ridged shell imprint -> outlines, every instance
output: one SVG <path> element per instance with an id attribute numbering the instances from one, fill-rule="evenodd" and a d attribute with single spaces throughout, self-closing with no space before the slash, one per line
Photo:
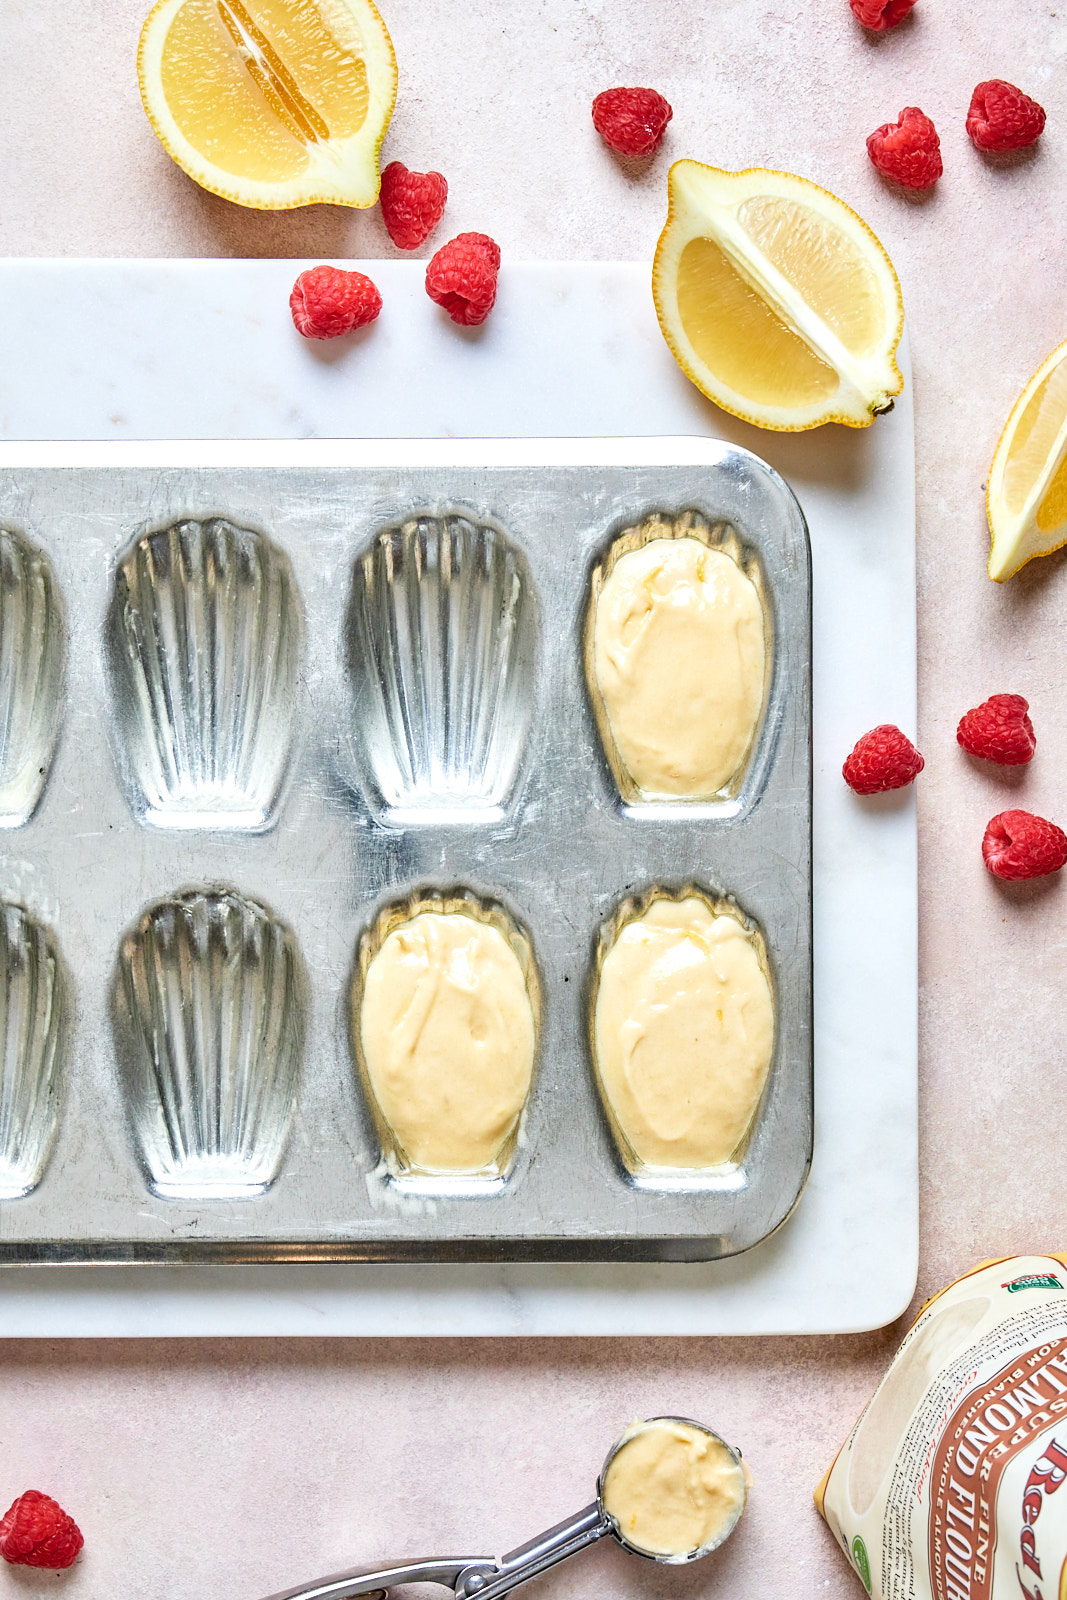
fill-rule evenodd
<path id="1" fill-rule="evenodd" d="M 303 1012 L 297 951 L 292 932 L 259 904 L 232 891 L 189 891 L 151 906 L 124 941 L 120 952 L 117 1003 L 122 1034 L 119 1045 L 129 1120 L 152 1188 L 159 1194 L 185 1198 L 239 1196 L 261 1192 L 276 1178 L 288 1139 L 302 1043 Z"/>
<path id="2" fill-rule="evenodd" d="M 656 515 L 614 540 L 606 560 L 593 572 L 586 642 L 586 672 L 604 749 L 623 797 L 631 803 L 650 800 L 707 800 L 735 795 L 742 782 L 761 719 L 768 675 L 768 631 L 759 566 L 728 526 L 710 526 L 698 512 L 671 518 Z"/>
<path id="3" fill-rule="evenodd" d="M 378 1128 L 384 1156 L 395 1176 L 428 1175 L 497 1181 L 508 1172 L 532 1083 L 539 1017 L 539 982 L 529 942 L 502 909 L 461 894 L 442 898 L 419 898 L 386 911 L 362 940 L 353 997 L 353 1037 L 367 1097 Z"/>
<path id="4" fill-rule="evenodd" d="M 0 907 L 0 1199 L 19 1197 L 31 1191 L 40 1180 L 48 1160 L 57 1127 L 62 1068 L 61 1057 L 65 1027 L 65 983 L 55 946 L 49 934 L 18 905 L 2 903 Z"/>
<path id="5" fill-rule="evenodd" d="M 536 605 L 524 555 L 499 531 L 458 516 L 419 517 L 381 533 L 356 565 L 349 619 L 349 658 L 355 685 L 356 735 L 372 804 L 377 809 L 425 815 L 499 809 L 506 803 L 516 782 L 532 715 L 537 634 Z"/>
<path id="6" fill-rule="evenodd" d="M 64 630 L 62 608 L 52 568 L 45 555 L 12 530 L 0 529 L 0 827 L 16 827 L 28 821 L 38 803 L 50 766 L 59 722 L 63 676 Z"/>
<path id="7" fill-rule="evenodd" d="M 221 519 L 182 522 L 138 539 L 121 559 L 116 576 L 112 626 L 112 659 L 127 771 L 136 810 L 148 821 L 170 826 L 260 829 L 269 823 L 287 767 L 302 633 L 301 608 L 287 557 L 264 536 Z"/>
<path id="8" fill-rule="evenodd" d="M 728 905 L 715 905 L 692 889 L 681 899 L 654 892 L 640 902 L 627 902 L 602 936 L 593 1017 L 594 1058 L 601 1093 L 623 1164 L 634 1174 L 652 1170 L 698 1173 L 736 1162 L 761 1100 L 773 1054 L 775 1027 L 774 1003 L 762 937 Z"/>

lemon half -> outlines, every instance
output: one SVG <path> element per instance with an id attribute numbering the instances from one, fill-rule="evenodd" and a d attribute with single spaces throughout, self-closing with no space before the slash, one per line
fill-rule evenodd
<path id="1" fill-rule="evenodd" d="M 379 191 L 379 153 L 396 99 L 397 63 L 386 27 L 371 0 L 159 0 L 142 29 L 137 63 L 143 104 L 154 130 L 171 157 L 202 187 L 237 203 L 261 209 L 286 209 L 318 202 L 364 207 L 374 205 Z"/>
<path id="2" fill-rule="evenodd" d="M 1002 583 L 1034 557 L 1048 554 L 1067 543 L 1067 340 L 1052 351 L 1021 392 L 1001 433 L 990 469 L 987 490 L 987 513 L 992 542 L 988 569 L 990 577 Z"/>
<path id="3" fill-rule="evenodd" d="M 887 253 L 869 227 L 839 197 L 800 176 L 759 168 L 731 173 L 688 159 L 673 164 L 668 177 L 669 211 L 653 266 L 653 295 L 663 335 L 683 370 L 702 392 L 726 410 L 761 427 L 793 432 L 832 422 L 867 427 L 904 387 L 895 357 L 904 324 L 900 284 Z"/>

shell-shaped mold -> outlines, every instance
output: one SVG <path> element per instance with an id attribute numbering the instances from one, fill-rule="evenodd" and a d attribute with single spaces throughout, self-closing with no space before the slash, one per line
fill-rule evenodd
<path id="1" fill-rule="evenodd" d="M 263 829 L 270 823 L 289 761 L 296 680 L 302 641 L 301 607 L 288 559 L 263 535 L 217 518 L 205 521 L 185 521 L 137 539 L 119 560 L 111 619 L 111 657 L 123 746 L 123 764 L 134 810 L 144 821 L 171 827 Z"/>
<path id="2" fill-rule="evenodd" d="M 259 904 L 230 890 L 187 890 L 150 907 L 122 943 L 116 995 L 118 1047 L 129 1121 L 151 1188 L 160 1195 L 187 1199 L 253 1195 L 267 1188 L 279 1172 L 291 1123 L 303 1032 L 302 979 L 295 940 L 289 928 Z"/>
<path id="3" fill-rule="evenodd" d="M 584 643 L 585 674 L 602 746 L 623 803 L 635 808 L 736 802 L 752 764 L 766 709 L 773 668 L 773 621 L 760 560 L 729 523 L 712 523 L 692 509 L 675 516 L 657 513 L 618 534 L 591 574 Z M 661 554 L 664 541 L 682 541 L 670 574 Z M 706 596 L 695 608 L 677 605 L 678 594 Z M 711 556 L 691 552 L 701 545 Z"/>
<path id="4" fill-rule="evenodd" d="M 386 1172 L 403 1187 L 431 1192 L 485 1194 L 500 1192 L 513 1169 L 533 1084 L 541 1023 L 541 982 L 529 937 L 504 907 L 462 889 L 443 894 L 423 892 L 385 908 L 361 937 L 351 991 L 351 1040 L 364 1095 L 375 1124 Z"/>
<path id="5" fill-rule="evenodd" d="M 426 515 L 382 531 L 356 564 L 348 623 L 348 656 L 354 684 L 358 755 L 372 810 L 413 822 L 466 817 L 479 822 L 502 810 L 515 786 L 528 736 L 534 700 L 537 638 L 536 603 L 525 557 L 499 529 L 456 515 Z"/>
<path id="6" fill-rule="evenodd" d="M 57 1125 L 66 1012 L 65 980 L 53 938 L 19 905 L 0 903 L 0 1200 L 27 1195 L 40 1181 L 53 1145 Z"/>
<path id="7" fill-rule="evenodd" d="M 772 1066 L 776 1031 L 774 986 L 762 930 L 730 899 L 715 898 L 693 884 L 681 890 L 654 889 L 623 902 L 600 930 L 590 996 L 589 1027 L 594 1074 L 620 1162 L 632 1181 L 645 1187 L 715 1187 L 737 1170 L 758 1115 Z"/>
<path id="8" fill-rule="evenodd" d="M 59 723 L 63 674 L 64 630 L 62 607 L 52 568 L 46 556 L 13 530 L 0 529 L 0 827 L 15 827 L 27 822 L 36 807 L 48 775 Z"/>

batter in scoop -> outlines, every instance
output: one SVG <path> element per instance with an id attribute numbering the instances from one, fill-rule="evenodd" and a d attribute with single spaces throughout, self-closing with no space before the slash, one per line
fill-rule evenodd
<path id="1" fill-rule="evenodd" d="M 635 1425 L 611 1459 L 602 1487 L 602 1504 L 617 1523 L 625 1541 L 651 1555 L 685 1555 L 715 1544 L 728 1533 L 745 1507 L 750 1479 L 746 1468 L 721 1441 L 701 1429 L 684 1422 L 661 1418 Z"/>
<path id="2" fill-rule="evenodd" d="M 642 915 L 625 924 L 601 964 L 594 1019 L 595 1058 L 602 1091 L 617 1129 L 640 1162 L 651 1167 L 696 1170 L 721 1166 L 734 1158 L 757 1109 L 771 1061 L 774 1041 L 774 1002 L 755 938 L 735 916 L 715 913 L 701 897 L 691 896 L 680 901 L 656 899 Z"/>
<path id="3" fill-rule="evenodd" d="M 765 652 L 763 606 L 755 585 L 729 554 L 691 537 L 654 539 L 618 558 L 597 598 L 593 634 L 593 670 L 620 760 L 639 791 L 651 797 L 701 798 L 715 796 L 738 775 L 752 742 L 764 700 Z"/>
<path id="4" fill-rule="evenodd" d="M 535 1052 L 535 1021 L 523 969 L 515 952 L 499 929 L 462 912 L 420 912 L 390 932 L 367 969 L 360 1003 L 359 1036 L 370 1088 L 399 1152 L 413 1169 L 441 1173 L 474 1173 L 490 1171 L 513 1135 L 530 1090 Z"/>

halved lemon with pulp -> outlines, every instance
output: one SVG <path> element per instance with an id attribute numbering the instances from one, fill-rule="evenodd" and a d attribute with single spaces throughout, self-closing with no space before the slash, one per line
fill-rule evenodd
<path id="1" fill-rule="evenodd" d="M 397 63 L 386 27 L 371 0 L 159 0 L 142 29 L 137 66 L 143 102 L 153 129 L 172 158 L 202 187 L 240 204 L 261 209 L 285 209 L 321 202 L 368 208 L 379 193 L 379 153 L 396 99 Z"/>
<path id="2" fill-rule="evenodd" d="M 992 542 L 988 568 L 991 579 L 1006 581 L 1033 557 L 1048 554 L 1067 543 L 1067 341 L 1053 350 L 1019 395 L 1001 434 L 990 469 L 987 490 L 987 513 Z"/>
<path id="3" fill-rule="evenodd" d="M 839 197 L 800 176 L 759 168 L 731 173 L 689 159 L 673 164 L 668 177 L 669 210 L 653 266 L 653 295 L 663 335 L 683 370 L 702 392 L 726 410 L 764 428 L 793 432 L 836 421 L 854 427 L 868 426 L 904 386 L 895 358 L 904 323 L 900 284 L 887 253 L 869 227 Z"/>

